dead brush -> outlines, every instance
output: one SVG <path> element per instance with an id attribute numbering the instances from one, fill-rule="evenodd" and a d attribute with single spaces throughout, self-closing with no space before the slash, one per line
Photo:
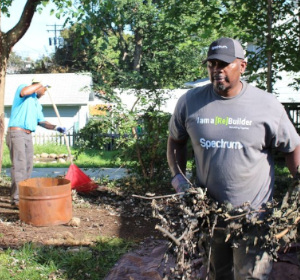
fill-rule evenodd
<path id="1" fill-rule="evenodd" d="M 237 239 L 243 238 L 249 245 L 256 244 L 269 251 L 275 260 L 278 255 L 278 251 L 287 249 L 291 244 L 296 241 L 298 224 L 300 220 L 300 175 L 299 170 L 296 179 L 291 180 L 291 186 L 280 203 L 274 200 L 266 204 L 264 208 L 257 210 L 252 209 L 248 203 L 235 208 L 229 203 L 224 203 L 220 205 L 207 195 L 206 191 L 199 188 L 192 187 L 185 193 L 180 193 L 172 195 L 148 197 L 135 196 L 144 199 L 151 199 L 153 216 L 159 219 L 160 223 L 155 227 L 160 231 L 170 240 L 169 249 L 166 255 L 166 259 L 170 253 L 176 258 L 176 266 L 172 268 L 166 279 L 194 279 L 195 264 L 200 262 L 203 252 L 200 245 L 203 241 L 210 245 L 210 240 L 214 235 L 214 228 L 219 223 L 225 225 L 227 235 L 226 242 L 231 242 L 233 246 L 238 246 Z M 209 265 L 205 274 L 209 276 Z M 211 258 L 209 253 L 208 260 Z"/>

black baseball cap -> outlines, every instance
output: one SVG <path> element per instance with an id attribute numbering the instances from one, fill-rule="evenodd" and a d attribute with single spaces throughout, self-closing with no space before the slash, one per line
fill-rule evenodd
<path id="1" fill-rule="evenodd" d="M 244 59 L 244 51 L 240 43 L 236 40 L 231 38 L 223 37 L 211 43 L 211 44 L 208 51 L 207 58 L 202 62 L 203 64 L 210 60 L 218 60 L 223 61 L 227 63 L 231 63 L 237 58 Z"/>

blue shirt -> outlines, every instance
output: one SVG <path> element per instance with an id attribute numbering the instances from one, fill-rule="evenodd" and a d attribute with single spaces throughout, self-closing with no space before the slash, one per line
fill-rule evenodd
<path id="1" fill-rule="evenodd" d="M 23 88 L 27 86 L 26 84 L 21 84 L 18 88 L 15 95 L 12 107 L 10 120 L 9 121 L 8 127 L 18 127 L 29 130 L 34 132 L 39 122 L 45 121 L 45 119 L 42 111 L 42 107 L 38 100 L 36 92 L 27 96 L 21 97 L 20 94 Z"/>

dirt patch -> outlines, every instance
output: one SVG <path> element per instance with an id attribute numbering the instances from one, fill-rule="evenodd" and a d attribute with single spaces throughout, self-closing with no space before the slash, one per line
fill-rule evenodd
<path id="1" fill-rule="evenodd" d="M 157 238 L 161 237 L 158 231 L 154 228 L 157 221 L 151 217 L 151 206 L 129 196 L 119 195 L 104 188 L 88 194 L 73 194 L 73 217 L 80 218 L 80 223 L 78 226 L 66 225 L 59 225 L 43 227 L 38 227 L 27 224 L 19 220 L 19 211 L 14 209 L 10 205 L 10 200 L 9 196 L 10 186 L 0 186 L 0 244 L 1 248 L 17 248 L 26 243 L 31 242 L 49 245 L 62 245 L 66 246 L 75 245 L 85 245 L 92 244 L 99 236 L 118 237 L 129 240 L 140 241 L 146 238 Z"/>
<path id="2" fill-rule="evenodd" d="M 73 193 L 73 217 L 80 218 L 80 223 L 78 226 L 62 225 L 43 227 L 38 227 L 29 225 L 19 220 L 19 211 L 11 208 L 9 195 L 10 191 L 10 186 L 3 183 L 0 187 L 0 246 L 2 249 L 11 248 L 18 248 L 26 243 L 31 242 L 44 245 L 79 246 L 91 245 L 95 242 L 99 236 L 118 237 L 139 242 L 141 242 L 138 249 L 123 256 L 110 272 L 106 280 L 118 279 L 147 280 L 153 279 L 162 280 L 162 276 L 166 269 L 174 264 L 174 259 L 170 258 L 165 267 L 163 259 L 167 246 L 166 239 L 154 228 L 158 221 L 155 219 L 151 218 L 152 209 L 149 201 L 144 201 L 137 198 L 114 191 L 104 187 L 92 192 L 88 194 L 81 194 Z M 300 271 L 298 258 L 299 258 L 300 245 L 293 248 L 286 253 L 281 255 L 281 258 L 275 265 L 270 279 L 275 280 L 279 279 L 294 280 L 299 279 Z"/>

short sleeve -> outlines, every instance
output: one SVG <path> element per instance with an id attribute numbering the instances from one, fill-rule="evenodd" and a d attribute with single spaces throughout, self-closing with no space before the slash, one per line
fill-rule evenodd
<path id="1" fill-rule="evenodd" d="M 188 134 L 187 132 L 185 122 L 186 124 L 186 94 L 184 94 L 184 95 L 180 97 L 176 105 L 174 112 L 171 117 L 169 125 L 169 129 L 170 135 L 173 139 L 178 140 L 184 140 L 188 138 Z"/>
<path id="2" fill-rule="evenodd" d="M 293 124 L 290 120 L 285 110 L 284 109 L 279 123 L 277 134 L 275 136 L 273 143 L 273 147 L 282 152 L 288 153 L 294 151 L 297 146 L 300 145 L 300 138 Z"/>

